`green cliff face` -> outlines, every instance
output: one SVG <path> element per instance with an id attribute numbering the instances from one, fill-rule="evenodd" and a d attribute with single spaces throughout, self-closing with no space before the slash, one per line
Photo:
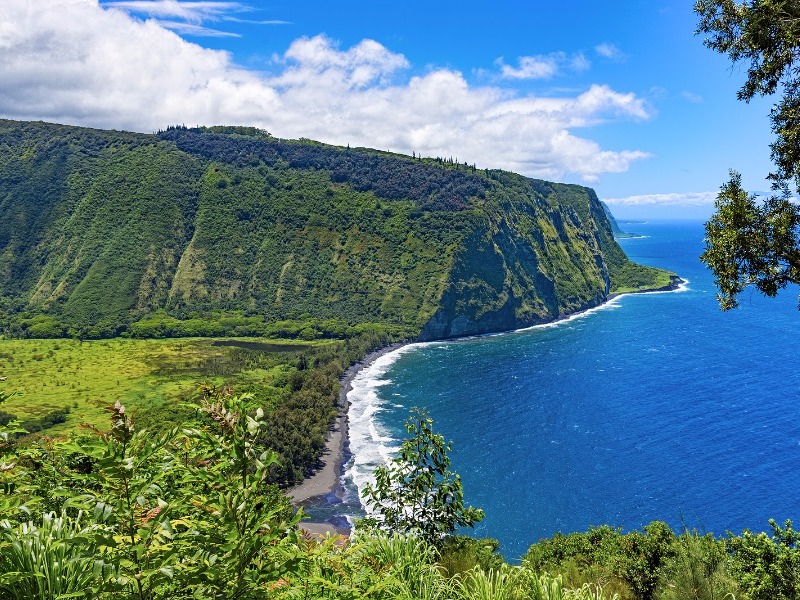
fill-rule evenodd
<path id="1" fill-rule="evenodd" d="M 93 338 L 135 331 L 155 315 L 176 320 L 216 319 L 221 334 L 243 319 L 259 317 L 263 322 L 312 320 L 325 330 L 378 322 L 427 339 L 504 330 L 542 322 L 601 303 L 611 291 L 668 284 L 667 273 L 631 264 L 615 241 L 601 205 L 592 189 L 534 180 L 502 171 L 483 171 L 434 159 L 421 160 L 364 149 L 337 148 L 305 140 L 285 141 L 251 128 L 173 129 L 154 136 L 0 120 L 0 318 L 7 333 L 26 336 L 81 335 Z"/>

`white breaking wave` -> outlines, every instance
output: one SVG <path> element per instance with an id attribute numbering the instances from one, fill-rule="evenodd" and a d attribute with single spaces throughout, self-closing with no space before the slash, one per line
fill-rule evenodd
<path id="1" fill-rule="evenodd" d="M 351 382 L 351 389 L 347 395 L 349 405 L 348 414 L 348 433 L 350 449 L 352 455 L 346 466 L 343 478 L 347 489 L 350 482 L 357 489 L 359 502 L 365 484 L 374 482 L 374 471 L 377 466 L 385 464 L 399 451 L 402 441 L 394 438 L 380 424 L 376 417 L 385 407 L 393 405 L 379 396 L 379 388 L 392 382 L 384 376 L 390 368 L 404 353 L 433 343 L 416 343 L 403 346 L 379 357 L 371 364 L 359 371 Z"/>
<path id="2" fill-rule="evenodd" d="M 546 323 L 531 326 L 515 330 L 513 333 L 520 333 L 540 329 L 553 328 L 562 326 L 576 320 L 584 318 L 599 311 L 619 308 L 618 301 L 626 294 L 621 294 L 597 306 L 571 315 L 564 318 Z"/>

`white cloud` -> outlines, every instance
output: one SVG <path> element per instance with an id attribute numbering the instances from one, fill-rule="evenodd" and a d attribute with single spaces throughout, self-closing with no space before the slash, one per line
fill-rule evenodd
<path id="1" fill-rule="evenodd" d="M 236 17 L 230 13 L 249 12 L 253 10 L 250 6 L 237 2 L 209 0 L 110 0 L 102 3 L 101 7 L 122 10 L 135 14 L 144 15 L 154 18 L 163 26 L 184 35 L 208 37 L 240 37 L 239 34 L 205 26 L 204 22 L 232 22 L 261 25 L 287 24 L 287 21 L 273 20 L 253 20 Z"/>
<path id="2" fill-rule="evenodd" d="M 688 91 L 681 92 L 681 96 L 689 102 L 691 103 L 698 104 L 705 102 L 701 95 Z"/>
<path id="3" fill-rule="evenodd" d="M 588 70 L 591 66 L 591 62 L 587 59 L 583 53 L 576 53 L 569 61 L 569 66 L 571 70 L 578 72 L 582 72 Z"/>
<path id="4" fill-rule="evenodd" d="M 291 22 L 283 20 L 277 20 L 273 19 L 269 20 L 255 20 L 236 18 L 238 17 L 224 16 L 221 20 L 232 22 L 249 24 L 264 25 L 284 25 L 291 24 Z"/>
<path id="5" fill-rule="evenodd" d="M 709 192 L 670 193 L 660 194 L 637 195 L 619 198 L 614 198 L 604 199 L 602 200 L 611 206 L 712 206 L 717 197 L 718 192 Z"/>
<path id="6" fill-rule="evenodd" d="M 98 127 L 150 131 L 179 123 L 190 125 L 235 124 L 259 126 L 281 137 L 306 137 L 336 144 L 362 145 L 430 156 L 453 156 L 481 166 L 502 168 L 550 179 L 576 178 L 592 182 L 604 173 L 626 171 L 633 162 L 648 157 L 642 150 L 608 150 L 576 131 L 610 120 L 640 120 L 649 118 L 651 111 L 636 94 L 619 92 L 597 84 L 581 93 L 555 98 L 523 97 L 508 88 L 470 85 L 459 71 L 439 69 L 410 76 L 408 59 L 369 39 L 343 50 L 325 36 L 297 39 L 273 65 L 276 72 L 269 75 L 237 67 L 230 54 L 189 43 L 154 20 L 141 21 L 118 9 L 107 10 L 93 0 L 1 0 L 0 15 L 0 116 L 18 119 L 38 119 Z"/>
<path id="7" fill-rule="evenodd" d="M 159 24 L 164 27 L 180 34 L 207 37 L 241 37 L 239 34 L 206 27 L 181 21 L 159 20 Z"/>
<path id="8" fill-rule="evenodd" d="M 158 18 L 178 18 L 198 23 L 204 20 L 218 18 L 231 12 L 239 12 L 247 10 L 246 6 L 238 2 L 216 1 L 149 0 L 113 0 L 115 1 L 103 2 L 103 6 L 144 14 Z"/>
<path id="9" fill-rule="evenodd" d="M 553 55 L 548 56 L 523 56 L 518 59 L 518 67 L 516 68 L 503 63 L 502 59 L 498 59 L 498 63 L 501 68 L 501 73 L 504 78 L 515 79 L 548 79 L 554 76 L 558 70 L 558 63 L 557 58 Z"/>
<path id="10" fill-rule="evenodd" d="M 595 46 L 595 50 L 598 55 L 604 58 L 612 60 L 620 60 L 624 58 L 624 55 L 621 51 L 616 45 L 606 42 L 605 42 Z"/>
<path id="11" fill-rule="evenodd" d="M 503 57 L 499 58 L 494 62 L 501 68 L 501 76 L 506 79 L 526 80 L 549 79 L 558 74 L 562 67 L 566 67 L 574 71 L 584 71 L 590 68 L 591 64 L 581 52 L 570 56 L 563 52 L 557 52 L 546 55 L 524 56 L 518 58 L 518 67 L 513 67 L 505 63 Z"/>

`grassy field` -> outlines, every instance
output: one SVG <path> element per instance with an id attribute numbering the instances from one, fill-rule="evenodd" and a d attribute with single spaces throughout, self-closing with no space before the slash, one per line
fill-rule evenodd
<path id="1" fill-rule="evenodd" d="M 2 390 L 20 392 L 2 405 L 2 410 L 16 415 L 21 420 L 41 417 L 49 412 L 70 407 L 67 422 L 48 429 L 47 434 L 63 434 L 85 424 L 106 428 L 108 419 L 106 408 L 119 399 L 140 422 L 155 422 L 181 413 L 181 403 L 191 399 L 201 383 L 232 385 L 239 391 L 254 391 L 262 404 L 274 404 L 287 394 L 287 381 L 302 354 L 313 350 L 327 342 L 304 343 L 258 339 L 215 339 L 199 338 L 134 340 L 119 339 L 83 341 L 69 339 L 47 340 L 0 340 L 0 376 L 7 377 Z"/>

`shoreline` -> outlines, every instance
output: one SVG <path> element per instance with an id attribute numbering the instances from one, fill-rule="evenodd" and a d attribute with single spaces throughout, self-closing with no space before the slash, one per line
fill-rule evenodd
<path id="1" fill-rule="evenodd" d="M 347 397 L 352 388 L 352 382 L 360 371 L 372 365 L 378 358 L 414 342 L 408 341 L 393 343 L 371 352 L 358 361 L 349 366 L 340 378 L 340 390 L 338 402 L 339 413 L 331 426 L 321 457 L 322 467 L 295 487 L 286 492 L 290 500 L 297 508 L 317 500 L 335 504 L 337 498 L 340 502 L 345 492 L 342 480 L 345 465 L 351 456 L 348 434 L 348 420 L 349 402 Z M 654 289 L 609 294 L 603 302 L 595 306 L 567 315 L 562 315 L 551 321 L 532 326 L 481 335 L 495 335 L 525 330 L 544 325 L 551 325 L 599 308 L 620 297 L 630 294 L 638 294 L 676 291 L 687 282 L 678 276 L 674 276 L 669 285 Z M 349 535 L 350 527 L 338 524 L 310 520 L 301 522 L 299 527 L 309 535 L 323 537 L 327 535 Z M 463 336 L 471 339 L 477 336 Z"/>
<path id="2" fill-rule="evenodd" d="M 348 418 L 349 402 L 347 397 L 352 388 L 352 381 L 360 371 L 370 366 L 379 358 L 413 342 L 409 341 L 393 343 L 368 353 L 363 358 L 349 366 L 340 378 L 340 390 L 338 402 L 339 413 L 331 426 L 321 457 L 322 467 L 299 484 L 286 492 L 294 506 L 299 507 L 316 500 L 334 501 L 343 497 L 345 491 L 341 479 L 344 472 L 344 467 L 351 455 L 349 447 L 348 428 Z M 328 522 L 302 521 L 299 527 L 310 535 L 323 537 L 327 534 L 349 535 L 350 528 Z"/>
<path id="3" fill-rule="evenodd" d="M 682 285 L 689 283 L 677 275 L 671 275 L 669 284 L 658 288 L 638 290 L 633 290 L 624 292 L 610 293 L 604 303 L 614 299 L 615 298 L 630 294 L 642 294 L 679 291 Z"/>

